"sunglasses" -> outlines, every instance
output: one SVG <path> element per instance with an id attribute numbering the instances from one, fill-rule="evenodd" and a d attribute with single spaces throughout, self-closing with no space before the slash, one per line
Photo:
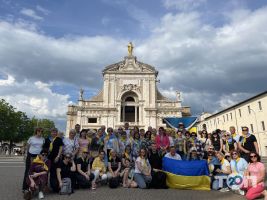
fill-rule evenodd
<path id="1" fill-rule="evenodd" d="M 47 154 L 40 154 L 43 156 L 47 156 Z"/>
<path id="2" fill-rule="evenodd" d="M 239 155 L 236 153 L 232 153 L 232 155 Z"/>
<path id="3" fill-rule="evenodd" d="M 64 157 L 67 159 L 71 159 L 71 157 Z"/>
<path id="4" fill-rule="evenodd" d="M 251 155 L 250 158 L 257 158 L 257 156 L 255 155 Z"/>

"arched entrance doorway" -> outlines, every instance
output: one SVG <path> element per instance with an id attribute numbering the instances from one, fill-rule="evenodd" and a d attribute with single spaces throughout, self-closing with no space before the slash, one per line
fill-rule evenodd
<path id="1" fill-rule="evenodd" d="M 138 96 L 133 92 L 128 92 L 124 94 L 121 99 L 121 122 L 139 122 L 139 113 Z"/>

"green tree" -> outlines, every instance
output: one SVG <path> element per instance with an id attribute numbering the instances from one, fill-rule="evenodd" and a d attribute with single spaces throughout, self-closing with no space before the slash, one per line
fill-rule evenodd
<path id="1" fill-rule="evenodd" d="M 38 127 L 43 128 L 43 137 L 48 137 L 50 134 L 50 130 L 53 128 L 55 128 L 55 124 L 52 120 L 46 119 L 38 119 L 34 117 L 31 120 L 34 127 Z"/>
<path id="2" fill-rule="evenodd" d="M 0 140 L 3 141 L 9 141 L 10 145 L 9 145 L 11 150 L 12 147 L 14 142 L 19 142 L 24 140 L 30 136 L 28 135 L 31 135 L 33 131 L 33 126 L 31 121 L 24 112 L 18 111 L 11 105 L 4 100 L 2 98 L 0 101 Z"/>

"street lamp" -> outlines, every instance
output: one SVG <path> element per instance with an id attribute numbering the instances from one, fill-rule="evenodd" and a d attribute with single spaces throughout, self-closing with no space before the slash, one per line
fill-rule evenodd
<path id="1" fill-rule="evenodd" d="M 257 120 L 256 113 L 253 109 L 250 108 L 249 110 L 253 112 L 255 118 L 256 128 L 256 132 L 258 136 L 259 140 L 258 139 L 259 143 L 259 149 L 261 153 L 261 148 L 260 139 L 259 135 L 258 126 Z"/>

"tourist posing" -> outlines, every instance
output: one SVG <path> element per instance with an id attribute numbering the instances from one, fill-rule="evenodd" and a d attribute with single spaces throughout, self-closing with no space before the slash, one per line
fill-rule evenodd
<path id="1" fill-rule="evenodd" d="M 248 164 L 246 160 L 240 157 L 240 155 L 238 151 L 235 150 L 231 152 L 231 157 L 232 159 L 230 163 L 232 174 L 233 176 L 237 176 L 237 175 L 243 178 L 244 176 L 244 172 L 247 170 Z M 233 190 L 242 195 L 243 195 L 245 194 L 244 190 L 243 190 L 238 187 L 237 188 L 233 187 L 232 188 Z"/>
<path id="2" fill-rule="evenodd" d="M 99 156 L 94 159 L 92 166 L 92 171 L 94 175 L 95 176 L 93 181 L 92 184 L 92 189 L 95 190 L 97 185 L 95 183 L 99 180 L 101 180 L 103 182 L 107 180 L 106 168 L 104 160 L 105 154 L 105 153 L 102 149 L 99 153 Z"/>
<path id="3" fill-rule="evenodd" d="M 242 136 L 240 136 L 238 146 L 241 152 L 241 157 L 245 158 L 249 163 L 250 159 L 249 156 L 250 152 L 257 152 L 255 153 L 259 154 L 259 150 L 257 140 L 255 136 L 249 133 L 249 131 L 248 127 L 242 127 Z"/>
<path id="4" fill-rule="evenodd" d="M 247 190 L 246 197 L 248 200 L 252 200 L 257 198 L 261 196 L 265 196 L 265 199 L 267 199 L 267 193 L 265 190 L 264 182 L 265 178 L 265 167 L 263 163 L 261 162 L 259 154 L 255 152 L 250 152 L 249 155 L 249 164 L 247 170 L 244 174 L 244 189 Z"/>
<path id="5" fill-rule="evenodd" d="M 77 168 L 76 179 L 79 186 L 79 187 L 84 188 L 90 188 L 92 184 L 91 183 L 93 179 L 94 181 L 94 174 L 92 173 L 91 172 L 90 168 L 89 153 L 87 150 L 84 150 L 81 157 L 77 159 L 76 164 L 77 164 Z"/>
<path id="6" fill-rule="evenodd" d="M 57 173 L 56 174 L 57 165 L 59 161 L 61 158 L 61 156 L 63 148 L 63 142 L 61 138 L 59 137 L 58 136 L 58 130 L 55 128 L 54 127 L 51 131 L 51 137 L 47 138 L 46 138 L 44 146 L 44 150 L 45 149 L 49 150 L 48 157 L 48 158 L 51 162 L 50 173 L 50 185 L 54 192 L 58 192 Z"/>
<path id="7" fill-rule="evenodd" d="M 74 179 L 75 174 L 74 174 L 76 170 L 76 166 L 73 159 L 71 154 L 67 154 L 63 156 L 63 160 L 59 162 L 59 163 L 56 170 L 56 175 L 58 183 L 58 186 L 60 194 L 69 194 L 73 193 L 73 189 L 75 182 L 73 181 Z"/>
<path id="8" fill-rule="evenodd" d="M 176 160 L 182 160 L 180 155 L 176 153 L 176 150 L 174 146 L 171 146 L 170 148 L 170 152 L 167 153 L 167 155 L 166 153 L 164 157 Z"/>
<path id="9" fill-rule="evenodd" d="M 23 183 L 22 189 L 24 193 L 25 190 L 27 190 L 27 185 L 26 180 L 28 176 L 28 174 L 32 160 L 38 155 L 39 155 L 41 151 L 45 141 L 43 137 L 42 136 L 42 128 L 36 128 L 36 129 L 33 136 L 30 137 L 27 142 L 27 146 L 26 148 L 27 154 L 25 164 L 25 169 Z"/>
<path id="10" fill-rule="evenodd" d="M 28 189 L 24 194 L 24 199 L 29 200 L 27 199 L 31 199 L 32 195 L 37 189 L 38 193 L 38 197 L 39 199 L 43 199 L 44 197 L 44 190 L 48 183 L 48 174 L 50 165 L 50 161 L 47 158 L 48 151 L 42 150 L 32 162 L 31 166 L 30 167 L 29 174 L 27 178 L 27 185 Z"/>
<path id="11" fill-rule="evenodd" d="M 146 149 L 141 149 L 140 152 L 140 156 L 136 159 L 135 164 L 135 170 L 134 179 L 137 184 L 139 188 L 144 189 L 148 187 L 152 179 L 151 174 L 151 167 L 147 158 L 147 153 Z"/>

